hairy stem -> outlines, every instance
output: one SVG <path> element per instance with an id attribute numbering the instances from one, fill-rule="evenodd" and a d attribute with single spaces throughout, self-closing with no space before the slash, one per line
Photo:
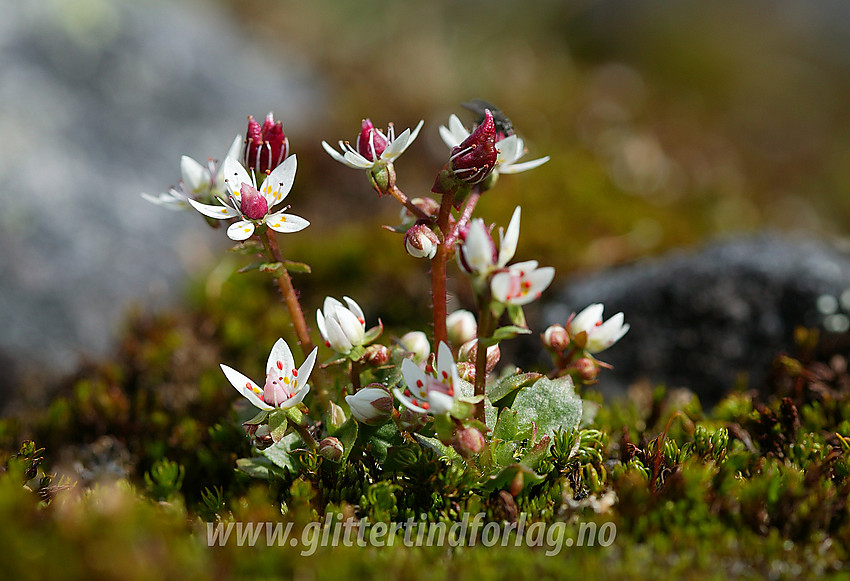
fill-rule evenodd
<path id="1" fill-rule="evenodd" d="M 474 395 L 485 395 L 486 382 L 487 346 L 485 342 L 489 338 L 492 333 L 493 318 L 489 306 L 489 291 L 478 297 L 479 302 L 478 335 L 476 350 Z M 476 404 L 475 415 L 476 419 L 486 424 L 486 418 L 484 408 L 484 403 L 483 401 Z"/>
<path id="2" fill-rule="evenodd" d="M 281 276 L 277 278 L 277 283 L 286 305 L 303 353 L 306 357 L 314 348 L 300 303 L 288 272 L 284 269 Z M 283 260 L 275 237 L 267 230 L 261 234 L 261 238 L 272 259 L 276 262 L 282 262 Z"/>
<path id="3" fill-rule="evenodd" d="M 432 280 L 432 306 L 434 326 L 434 349 L 436 350 L 440 342 L 448 343 L 446 322 L 447 312 L 447 290 L 446 286 L 447 270 L 447 265 L 452 249 L 445 241 L 450 240 L 452 232 L 451 213 L 454 197 L 454 193 L 448 193 L 443 195 L 437 219 L 437 225 L 443 236 L 443 242 L 438 246 L 436 254 L 432 260 L 431 276 Z"/>

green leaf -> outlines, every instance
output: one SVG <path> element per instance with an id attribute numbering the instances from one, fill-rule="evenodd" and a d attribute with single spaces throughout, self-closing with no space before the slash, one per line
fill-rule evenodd
<path id="1" fill-rule="evenodd" d="M 452 447 L 444 445 L 439 439 L 427 437 L 414 432 L 413 436 L 422 447 L 435 452 L 438 457 L 444 457 L 450 460 L 450 461 L 461 457 Z"/>
<path id="2" fill-rule="evenodd" d="M 227 251 L 239 254 L 256 254 L 263 253 L 264 251 L 263 245 L 259 242 L 255 240 L 249 240 L 233 246 Z"/>
<path id="3" fill-rule="evenodd" d="M 525 466 L 533 470 L 536 470 L 541 460 L 543 460 L 549 453 L 551 437 L 547 434 L 546 434 L 524 455 L 520 463 Z"/>
<path id="4" fill-rule="evenodd" d="M 236 462 L 237 469 L 245 473 L 254 478 L 264 479 L 268 481 L 273 464 L 268 458 L 260 457 L 256 457 L 254 458 L 239 458 Z"/>
<path id="5" fill-rule="evenodd" d="M 300 444 L 300 438 L 297 433 L 293 432 L 283 438 L 281 441 L 277 442 L 268 448 L 259 452 L 276 466 L 285 469 L 297 474 L 298 470 L 290 453 L 292 449 Z"/>
<path id="6" fill-rule="evenodd" d="M 312 271 L 310 265 L 301 262 L 286 260 L 282 262 L 284 268 L 289 272 L 310 274 Z"/>
<path id="7" fill-rule="evenodd" d="M 512 325 L 504 326 L 497 329 L 492 336 L 483 340 L 484 344 L 489 347 L 505 340 L 511 339 L 519 335 L 525 334 L 529 334 L 532 332 L 527 327 L 523 327 Z"/>
<path id="8" fill-rule="evenodd" d="M 243 425 L 262 425 L 270 415 L 270 411 L 266 410 L 262 410 L 250 419 L 244 422 L 243 421 Z"/>
<path id="9" fill-rule="evenodd" d="M 259 268 L 265 263 L 258 261 L 257 262 L 253 262 L 239 269 L 236 273 L 245 273 Z"/>
<path id="10" fill-rule="evenodd" d="M 382 323 L 379 318 L 378 324 L 367 331 L 364 335 L 363 344 L 368 345 L 374 341 L 381 335 L 383 331 L 383 327 Z"/>
<path id="11" fill-rule="evenodd" d="M 467 401 L 463 401 L 458 399 L 454 403 L 450 412 L 451 417 L 461 420 L 471 417 L 475 408 L 474 404 Z"/>
<path id="12" fill-rule="evenodd" d="M 453 423 L 449 414 L 443 414 L 435 415 L 433 425 L 434 429 L 440 441 L 444 442 L 450 442 L 452 438 L 453 428 Z"/>
<path id="13" fill-rule="evenodd" d="M 543 481 L 544 477 L 536 473 L 527 467 L 519 464 L 514 464 L 504 467 L 500 472 L 495 475 L 490 477 L 482 483 L 482 489 L 487 492 L 491 492 L 497 490 L 510 490 L 517 480 L 520 485 L 520 492 Z"/>
<path id="14" fill-rule="evenodd" d="M 516 439 L 517 433 L 519 426 L 518 413 L 512 409 L 504 408 L 500 414 L 493 432 L 493 438 L 505 441 L 511 441 Z"/>
<path id="15" fill-rule="evenodd" d="M 488 389 L 487 396 L 493 403 L 501 403 L 508 406 L 510 402 L 502 402 L 515 392 L 514 391 L 531 385 L 543 377 L 541 374 L 530 372 L 508 376 L 499 380 Z"/>
<path id="16" fill-rule="evenodd" d="M 536 424 L 538 434 L 547 434 L 552 438 L 556 430 L 561 429 L 566 431 L 578 428 L 582 415 L 582 401 L 575 392 L 572 380 L 568 375 L 552 380 L 545 377 L 540 379 L 531 386 L 521 389 L 517 394 L 512 407 L 517 413 L 520 428 L 530 428 L 532 422 Z"/>
<path id="17" fill-rule="evenodd" d="M 258 268 L 261 272 L 270 274 L 276 278 L 281 276 L 285 270 L 285 268 L 281 262 L 273 262 L 271 263 L 263 263 L 258 266 Z"/>
<path id="18" fill-rule="evenodd" d="M 279 410 L 269 414 L 269 427 L 272 438 L 275 442 L 281 441 L 286 433 L 288 422 L 286 412 Z"/>
<path id="19" fill-rule="evenodd" d="M 517 326 L 523 328 L 527 327 L 526 319 L 523 311 L 522 306 L 516 305 L 508 305 L 507 310 L 508 316 L 512 323 Z M 530 333 L 530 329 L 528 332 Z"/>

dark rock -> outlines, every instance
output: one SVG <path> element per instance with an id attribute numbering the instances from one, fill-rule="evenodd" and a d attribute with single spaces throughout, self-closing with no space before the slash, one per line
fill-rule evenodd
<path id="1" fill-rule="evenodd" d="M 770 234 L 719 241 L 695 252 L 682 252 L 592 275 L 562 290 L 557 304 L 549 304 L 544 310 L 545 324 L 564 323 L 571 312 L 598 301 L 605 305 L 605 319 L 621 310 L 632 329 L 619 343 L 598 356 L 614 365 L 614 370 L 600 375 L 600 388 L 607 393 L 621 392 L 630 384 L 641 379 L 674 387 L 689 387 L 707 402 L 713 402 L 735 385 L 742 372 L 746 373 L 750 387 L 759 387 L 778 352 L 793 350 L 793 333 L 796 326 L 817 327 L 832 333 L 845 333 L 850 325 L 850 256 L 822 241 L 792 239 Z"/>

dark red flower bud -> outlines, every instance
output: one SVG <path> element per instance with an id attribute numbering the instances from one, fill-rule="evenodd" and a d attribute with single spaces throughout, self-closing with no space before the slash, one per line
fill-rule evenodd
<path id="1" fill-rule="evenodd" d="M 485 117 L 481 124 L 462 142 L 452 149 L 450 159 L 451 169 L 456 177 L 468 183 L 473 184 L 479 183 L 488 177 L 496 166 L 498 152 L 495 146 L 496 142 L 496 135 L 494 119 L 490 111 L 485 109 Z"/>
<path id="2" fill-rule="evenodd" d="M 240 210 L 245 217 L 252 220 L 259 220 L 264 218 L 268 212 L 268 204 L 266 199 L 257 189 L 250 185 L 243 183 L 241 188 L 240 203 Z"/>
<path id="3" fill-rule="evenodd" d="M 362 121 L 362 128 L 357 140 L 357 152 L 370 161 L 376 161 L 384 152 L 388 143 L 388 140 L 385 135 L 374 127 L 370 119 L 367 118 Z"/>
<path id="4" fill-rule="evenodd" d="M 282 127 L 282 123 L 274 121 L 273 114 L 269 113 L 262 126 L 250 115 L 245 143 L 243 149 L 243 165 L 258 172 L 269 172 L 282 162 L 288 155 L 289 144 Z"/>

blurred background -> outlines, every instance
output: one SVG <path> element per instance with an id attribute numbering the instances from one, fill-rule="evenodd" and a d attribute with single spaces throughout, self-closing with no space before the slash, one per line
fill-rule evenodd
<path id="1" fill-rule="evenodd" d="M 557 266 L 556 289 L 585 274 L 733 234 L 773 231 L 843 243 L 850 224 L 850 118 L 846 104 L 850 99 L 850 4 L 837 0 L 809 3 L 789 0 L 575 1 L 444 0 L 416 3 L 387 1 L 91 0 L 0 0 L 0 274 L 0 387 L 5 393 L 23 384 L 36 386 L 110 352 L 129 309 L 163 308 L 184 302 L 191 281 L 206 298 L 217 296 L 235 262 L 219 262 L 228 239 L 196 215 L 172 213 L 141 200 L 140 191 L 155 194 L 179 182 L 179 155 L 221 159 L 248 116 L 276 112 L 299 159 L 298 177 L 288 202 L 313 224 L 305 233 L 280 238 L 287 257 L 312 264 L 314 274 L 297 279 L 308 314 L 320 305 L 326 293 L 355 296 L 373 320 L 379 316 L 390 326 L 428 319 L 426 266 L 403 253 L 401 238 L 379 228 L 397 222 L 397 203 L 376 197 L 362 174 L 336 163 L 321 150 L 320 141 L 354 140 L 364 116 L 383 128 L 392 120 L 398 131 L 426 120 L 421 136 L 397 164 L 400 185 L 410 196 L 426 195 L 448 153 L 436 131 L 455 112 L 469 125 L 474 119 L 459 103 L 482 97 L 503 110 L 526 141 L 530 160 L 548 154 L 552 161 L 529 173 L 504 177 L 479 205 L 479 216 L 504 225 L 517 203 L 523 206 L 523 225 L 517 257 Z M 469 300 L 458 286 L 456 305 Z"/>

